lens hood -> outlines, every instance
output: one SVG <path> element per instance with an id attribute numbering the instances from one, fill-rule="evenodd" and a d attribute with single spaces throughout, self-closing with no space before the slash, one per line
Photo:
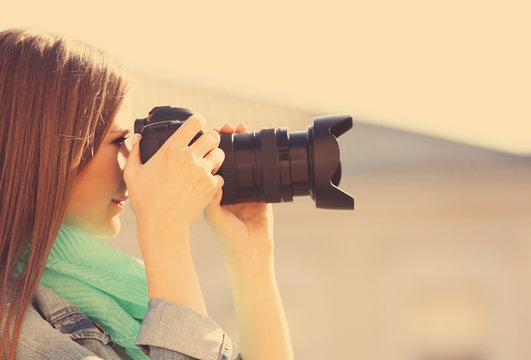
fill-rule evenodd
<path id="1" fill-rule="evenodd" d="M 336 139 L 351 128 L 353 124 L 352 117 L 347 115 L 330 115 L 315 118 L 313 128 L 313 153 L 310 159 L 313 157 L 313 171 L 314 185 L 311 195 L 318 208 L 337 209 L 354 209 L 354 198 L 338 187 L 341 179 L 341 173 L 340 152 L 339 145 Z"/>

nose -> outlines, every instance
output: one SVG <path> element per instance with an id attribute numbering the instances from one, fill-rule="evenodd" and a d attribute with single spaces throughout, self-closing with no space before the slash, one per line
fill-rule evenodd
<path id="1" fill-rule="evenodd" d="M 121 169 L 123 171 L 125 167 L 126 162 L 130 153 L 130 150 L 129 145 L 128 145 L 125 143 L 121 146 L 120 151 L 118 157 L 118 162 Z"/>

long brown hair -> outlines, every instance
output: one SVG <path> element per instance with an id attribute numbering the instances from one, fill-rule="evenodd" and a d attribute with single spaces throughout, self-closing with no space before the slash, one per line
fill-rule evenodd
<path id="1" fill-rule="evenodd" d="M 0 317 L 0 354 L 2 358 L 14 359 L 17 343 L 25 313 L 30 305 L 50 251 L 60 228 L 75 178 L 96 152 L 121 104 L 127 90 L 126 82 L 121 68 L 103 53 L 86 44 L 66 39 L 57 35 L 40 33 L 25 29 L 13 29 L 0 32 Z M 15 274 L 14 267 L 27 248 L 29 248 L 28 260 L 20 274 Z"/>

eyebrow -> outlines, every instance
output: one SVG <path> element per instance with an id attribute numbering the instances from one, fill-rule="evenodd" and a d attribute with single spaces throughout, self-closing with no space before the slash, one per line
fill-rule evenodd
<path id="1" fill-rule="evenodd" d="M 131 129 L 114 129 L 108 132 L 111 133 L 122 133 L 129 134 L 131 131 Z"/>

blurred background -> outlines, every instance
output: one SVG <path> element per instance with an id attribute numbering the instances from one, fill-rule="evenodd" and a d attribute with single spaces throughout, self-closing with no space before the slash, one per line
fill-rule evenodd
<path id="1" fill-rule="evenodd" d="M 355 126 L 339 138 L 343 174 L 340 187 L 355 197 L 356 211 L 318 210 L 309 196 L 297 198 L 291 203 L 274 204 L 277 277 L 287 315 L 296 359 L 347 359 L 482 360 L 531 358 L 531 286 L 528 280 L 531 269 L 531 139 L 529 17 L 531 6 L 526 1 L 392 1 L 262 2 L 242 1 L 181 3 L 174 1 L 135 2 L 95 0 L 89 3 L 59 1 L 3 3 L 0 10 L 0 27 L 28 26 L 64 34 L 102 47 L 127 67 L 133 79 L 133 118 L 145 117 L 154 105 L 170 105 L 192 108 L 206 116 L 209 128 L 244 122 L 252 130 L 276 127 L 305 130 L 319 114 L 352 113 Z M 228 275 L 221 250 L 203 218 L 195 223 L 192 235 L 194 257 L 209 313 L 231 335 L 237 351 L 238 337 Z M 139 258 L 134 215 L 129 208 L 122 216 L 122 232 L 109 243 Z"/>

